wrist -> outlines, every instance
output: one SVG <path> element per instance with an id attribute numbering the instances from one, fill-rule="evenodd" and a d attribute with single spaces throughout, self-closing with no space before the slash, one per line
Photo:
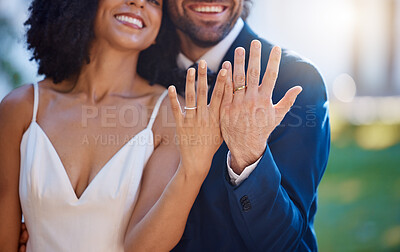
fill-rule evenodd
<path id="1" fill-rule="evenodd" d="M 266 148 L 266 144 L 263 149 L 259 151 L 253 151 L 245 153 L 243 151 L 241 152 L 236 153 L 232 151 L 231 150 L 230 166 L 234 172 L 238 175 L 242 173 L 245 168 L 257 162 L 264 153 Z"/>
<path id="2" fill-rule="evenodd" d="M 211 162 L 212 160 L 209 161 L 203 160 L 201 162 L 197 162 L 193 160 L 181 160 L 179 165 L 179 169 L 180 171 L 188 180 L 193 181 L 200 180 L 202 183 L 208 174 L 208 172 L 211 166 Z"/>

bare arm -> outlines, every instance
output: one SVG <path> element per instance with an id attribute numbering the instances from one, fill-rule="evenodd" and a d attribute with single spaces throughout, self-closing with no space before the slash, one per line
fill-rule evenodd
<path id="1" fill-rule="evenodd" d="M 226 77 L 226 70 L 222 70 L 219 74 L 210 105 L 207 105 L 207 93 L 206 68 L 204 63 L 199 69 L 197 110 L 188 110 L 183 114 L 180 108 L 175 89 L 170 87 L 169 94 L 172 111 L 176 122 L 177 145 L 171 141 L 167 144 L 160 146 L 153 154 L 148 164 L 143 179 L 142 189 L 125 238 L 125 251 L 170 251 L 179 241 L 183 233 L 189 213 L 211 165 L 212 158 L 222 142 L 222 138 L 219 125 L 219 108 L 221 103 Z M 191 107 L 196 106 L 194 82 L 194 69 L 188 71 L 188 79 L 186 87 L 186 106 Z M 188 140 L 193 138 L 195 142 Z"/>
<path id="2" fill-rule="evenodd" d="M 0 251 L 17 251 L 20 232 L 21 218 L 21 210 L 19 198 L 20 143 L 23 133 L 27 125 L 27 120 L 32 114 L 29 110 L 32 106 L 32 102 L 33 94 L 30 87 L 25 86 L 13 92 L 3 99 L 0 105 L 0 224 Z"/>

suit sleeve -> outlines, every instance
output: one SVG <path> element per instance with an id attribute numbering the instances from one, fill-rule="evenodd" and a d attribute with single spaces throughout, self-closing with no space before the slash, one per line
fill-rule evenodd
<path id="1" fill-rule="evenodd" d="M 229 202 L 233 220 L 248 248 L 254 251 L 288 251 L 295 250 L 303 240 L 305 234 L 312 225 L 308 225 L 313 221 L 315 210 L 316 191 L 327 164 L 330 142 L 330 132 L 327 95 L 324 81 L 318 72 L 310 63 L 303 61 L 292 61 L 282 65 L 275 89 L 273 99 L 275 103 L 282 98 L 285 92 L 292 86 L 299 85 L 303 86 L 303 91 L 298 97 L 294 105 L 282 122 L 274 131 L 268 140 L 266 150 L 257 166 L 247 179 L 238 186 L 233 186 L 227 179 L 225 183 L 228 192 Z"/>

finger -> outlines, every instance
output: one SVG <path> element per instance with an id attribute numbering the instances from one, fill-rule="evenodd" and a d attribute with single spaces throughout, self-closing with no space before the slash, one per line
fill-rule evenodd
<path id="1" fill-rule="evenodd" d="M 288 90 L 282 99 L 275 105 L 274 105 L 276 113 L 276 118 L 280 119 L 279 120 L 279 121 L 275 123 L 279 124 L 280 122 L 285 116 L 293 105 L 297 97 L 302 91 L 302 87 L 298 86 L 295 86 Z"/>
<path id="2" fill-rule="evenodd" d="M 194 108 L 196 105 L 195 83 L 195 69 L 193 68 L 189 68 L 187 72 L 186 80 L 185 99 L 185 106 L 189 108 Z M 196 109 L 186 109 L 185 112 L 186 117 L 191 118 L 196 114 Z"/>
<path id="3" fill-rule="evenodd" d="M 227 61 L 223 63 L 222 68 L 227 70 L 227 73 L 226 82 L 224 86 L 225 87 L 224 92 L 222 103 L 223 106 L 232 103 L 233 96 L 233 92 L 232 73 L 232 67 L 230 62 L 228 61 Z"/>
<path id="4" fill-rule="evenodd" d="M 21 252 L 26 252 L 26 246 L 25 245 L 21 245 L 18 251 Z"/>
<path id="5" fill-rule="evenodd" d="M 281 51 L 280 47 L 276 46 L 271 50 L 271 51 L 266 71 L 263 78 L 260 91 L 263 96 L 268 98 L 271 99 L 273 90 L 278 76 L 281 57 Z"/>
<path id="6" fill-rule="evenodd" d="M 21 226 L 21 230 L 26 230 L 26 226 L 25 223 L 22 223 Z"/>
<path id="7" fill-rule="evenodd" d="M 225 69 L 221 69 L 218 74 L 216 82 L 212 95 L 210 103 L 210 109 L 212 113 L 219 112 L 222 100 L 223 94 L 224 96 L 224 91 L 227 75 L 227 70 Z"/>
<path id="8" fill-rule="evenodd" d="M 251 44 L 250 51 L 248 68 L 247 73 L 247 87 L 246 94 L 250 95 L 254 95 L 259 92 L 258 91 L 258 87 L 260 79 L 260 75 L 261 55 L 261 45 L 260 41 L 256 40 L 253 40 Z"/>
<path id="9" fill-rule="evenodd" d="M 181 125 L 181 124 L 183 120 L 183 113 L 182 113 L 180 104 L 178 99 L 176 90 L 175 86 L 170 85 L 168 89 L 168 94 L 170 101 L 172 111 L 177 125 Z"/>
<path id="10" fill-rule="evenodd" d="M 28 233 L 25 229 L 24 231 L 22 231 L 20 236 L 19 243 L 22 244 L 26 244 L 28 239 Z"/>
<path id="11" fill-rule="evenodd" d="M 245 49 L 241 47 L 238 47 L 235 51 L 234 61 L 233 72 L 233 76 L 234 90 L 245 85 L 245 55 Z M 241 102 L 245 93 L 245 89 L 241 89 L 241 90 L 234 91 L 234 96 L 233 100 L 237 102 Z"/>
<path id="12" fill-rule="evenodd" d="M 205 61 L 201 60 L 199 63 L 198 72 L 197 91 L 197 103 L 198 109 L 202 109 L 206 107 L 207 105 L 207 96 L 208 92 L 207 79 L 207 66 Z"/>

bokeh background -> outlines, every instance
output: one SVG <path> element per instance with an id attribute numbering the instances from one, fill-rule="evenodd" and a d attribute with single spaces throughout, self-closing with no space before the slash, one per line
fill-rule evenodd
<path id="1" fill-rule="evenodd" d="M 332 130 L 332 142 L 330 160 L 324 177 L 319 188 L 319 208 L 315 222 L 320 251 L 400 251 L 400 0 L 255 0 L 248 22 L 257 33 L 268 40 L 283 47 L 291 49 L 308 58 L 316 64 L 325 78 L 329 93 Z M 36 74 L 37 64 L 29 62 L 30 54 L 26 49 L 23 23 L 27 16 L 28 0 L 0 0 L 0 100 L 11 90 L 20 85 L 42 79 Z"/>

